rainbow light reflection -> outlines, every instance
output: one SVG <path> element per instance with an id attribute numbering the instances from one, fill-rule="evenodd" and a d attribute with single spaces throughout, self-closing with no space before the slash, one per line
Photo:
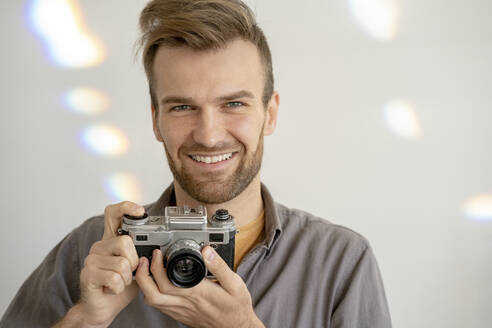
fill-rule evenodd
<path id="1" fill-rule="evenodd" d="M 381 41 L 390 41 L 394 39 L 397 33 L 397 25 L 399 18 L 399 9 L 394 0 L 348 0 L 352 14 L 357 22 L 364 30 L 367 33 L 374 38 Z"/>
<path id="2" fill-rule="evenodd" d="M 397 136 L 409 139 L 415 139 L 422 136 L 422 131 L 414 108 L 406 100 L 396 99 L 388 102 L 384 107 L 384 114 L 387 126 L 390 131 Z"/>
<path id="3" fill-rule="evenodd" d="M 90 115 L 94 115 L 102 113 L 107 111 L 110 102 L 108 97 L 101 92 L 95 89 L 87 87 L 78 87 L 80 88 L 75 88 L 68 91 L 63 95 L 63 101 L 66 107 L 72 111 L 78 113 Z"/>
<path id="4" fill-rule="evenodd" d="M 465 212 L 468 217 L 478 220 L 492 220 L 492 193 L 483 193 L 474 196 L 470 198 L 465 202 L 463 207 Z"/>
<path id="5" fill-rule="evenodd" d="M 128 148 L 128 142 L 126 137 L 122 131 L 115 127 L 104 125 L 99 125 L 97 126 L 92 126 L 85 129 L 82 133 L 80 138 L 83 145 L 90 151 L 103 156 L 114 156 L 121 155 L 127 152 Z"/>
<path id="6" fill-rule="evenodd" d="M 140 187 L 137 178 L 131 174 L 118 172 L 120 173 L 115 173 L 106 178 L 104 185 L 107 192 L 114 201 L 119 202 L 128 200 L 139 204 L 142 200 L 142 195 Z"/>
<path id="7" fill-rule="evenodd" d="M 62 67 L 81 68 L 98 65 L 104 60 L 105 52 L 100 42 L 88 33 L 83 21 L 81 13 L 74 0 L 32 0 L 29 4 L 27 10 L 28 19 L 33 30 L 41 39 L 50 58 L 54 64 Z"/>

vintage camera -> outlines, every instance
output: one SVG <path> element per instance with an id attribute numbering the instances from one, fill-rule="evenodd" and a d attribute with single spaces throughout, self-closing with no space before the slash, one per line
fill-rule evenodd
<path id="1" fill-rule="evenodd" d="M 214 278 L 212 274 L 208 273 L 200 250 L 207 245 L 213 247 L 229 266 L 233 270 L 234 261 L 235 239 L 236 229 L 234 219 L 225 209 L 220 209 L 208 219 L 206 208 L 202 206 L 195 208 L 186 206 L 174 207 L 170 206 L 165 208 L 165 216 L 148 216 L 146 212 L 142 217 L 124 215 L 120 233 L 128 235 L 132 238 L 139 257 L 146 256 L 151 262 L 153 249 L 160 249 L 164 257 L 164 264 L 169 280 L 177 287 L 189 288 L 195 286 L 205 277 Z"/>

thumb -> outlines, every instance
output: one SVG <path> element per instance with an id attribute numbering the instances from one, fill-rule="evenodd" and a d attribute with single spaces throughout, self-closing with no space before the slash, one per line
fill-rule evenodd
<path id="1" fill-rule="evenodd" d="M 231 294 L 238 290 L 239 285 L 244 284 L 241 278 L 234 272 L 230 268 L 227 264 L 217 252 L 210 246 L 207 246 L 203 248 L 202 252 L 207 268 L 216 278 L 222 287 Z"/>

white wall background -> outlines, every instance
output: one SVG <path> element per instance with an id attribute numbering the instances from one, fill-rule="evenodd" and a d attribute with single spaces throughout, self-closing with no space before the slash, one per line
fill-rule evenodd
<path id="1" fill-rule="evenodd" d="M 395 327 L 491 327 L 492 285 L 489 279 L 492 273 L 492 172 L 491 142 L 492 138 L 492 39 L 491 2 L 486 0 L 457 1 L 453 0 L 355 0 L 263 1 L 251 1 L 271 44 L 278 90 L 282 98 L 277 132 L 266 140 L 263 178 L 279 202 L 303 209 L 360 232 L 371 241 L 380 265 Z M 145 204 L 154 201 L 172 179 L 159 144 L 153 138 L 145 78 L 140 63 L 133 60 L 132 45 L 137 36 L 137 18 L 146 1 L 86 0 L 77 2 L 87 31 L 101 41 L 106 53 L 105 60 L 93 67 L 78 69 L 62 67 L 52 62 L 29 19 L 29 5 L 37 1 L 1 1 L 0 6 L 1 59 L 0 64 L 0 148 L 0 200 L 2 223 L 0 243 L 0 315 L 4 311 L 22 283 L 48 252 L 61 238 L 90 216 L 101 213 L 106 205 L 120 199 L 105 190 L 105 179 L 117 171 L 136 177 L 135 187 L 119 187 L 124 196 Z M 129 142 L 127 151 L 117 156 L 101 156 L 84 147 L 79 140 L 81 131 L 99 124 L 109 124 L 122 130 Z M 109 103 L 105 112 L 91 115 L 71 111 L 62 98 L 66 91 L 81 86 L 96 88 L 107 96 Z M 387 124 L 385 104 L 392 99 L 403 99 L 416 117 L 407 137 L 401 136 L 406 130 Z M 377 16 L 380 5 L 393 5 L 397 14 L 391 30 L 391 12 Z M 355 9 L 364 4 L 368 6 L 355 16 Z M 371 14 L 374 19 L 362 24 Z"/>

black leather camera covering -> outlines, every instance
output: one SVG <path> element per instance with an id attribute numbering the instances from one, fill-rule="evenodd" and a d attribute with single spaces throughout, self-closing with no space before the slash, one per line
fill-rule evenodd
<path id="1" fill-rule="evenodd" d="M 217 244 L 217 248 L 214 248 L 217 252 L 228 265 L 231 269 L 232 270 L 234 270 L 234 265 L 235 243 L 235 231 L 229 233 L 230 238 L 228 244 Z M 208 271 L 207 276 L 209 276 L 214 275 Z"/>

